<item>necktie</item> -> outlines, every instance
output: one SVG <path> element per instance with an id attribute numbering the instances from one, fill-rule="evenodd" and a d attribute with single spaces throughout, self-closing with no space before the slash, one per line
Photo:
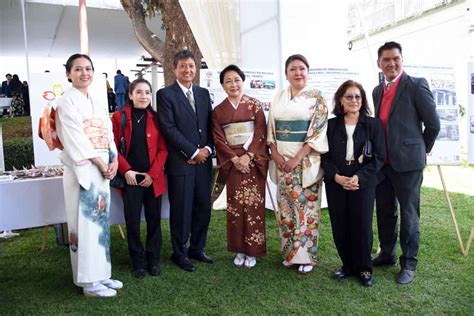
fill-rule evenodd
<path id="1" fill-rule="evenodd" d="M 390 88 L 393 84 L 393 82 L 388 82 L 386 85 L 388 91 Z"/>
<path id="2" fill-rule="evenodd" d="M 194 112 L 196 112 L 195 103 L 194 99 L 193 98 L 192 92 L 189 90 L 186 92 L 187 98 Z"/>

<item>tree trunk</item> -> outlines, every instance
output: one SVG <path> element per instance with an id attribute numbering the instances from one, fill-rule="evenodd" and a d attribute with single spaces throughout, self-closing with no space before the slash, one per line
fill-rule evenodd
<path id="1" fill-rule="evenodd" d="M 201 67 L 202 54 L 197 44 L 187 21 L 178 0 L 161 0 L 160 7 L 162 17 L 162 21 L 166 34 L 166 38 L 164 43 L 147 27 L 143 5 L 141 0 L 121 0 L 122 5 L 130 18 L 138 41 L 151 56 L 161 63 L 163 68 L 165 84 L 167 86 L 173 83 L 175 79 L 173 68 L 173 58 L 176 52 L 185 49 L 192 51 L 195 57 L 197 69 L 194 83 L 199 86 L 199 70 Z"/>

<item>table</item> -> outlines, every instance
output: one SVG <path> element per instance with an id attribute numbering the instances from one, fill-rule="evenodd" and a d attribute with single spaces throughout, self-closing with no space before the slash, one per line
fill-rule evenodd
<path id="1" fill-rule="evenodd" d="M 11 105 L 12 99 L 13 98 L 0 97 L 0 110 L 7 109 L 9 109 Z"/>
<path id="2" fill-rule="evenodd" d="M 66 218 L 64 196 L 62 182 L 62 177 L 53 177 L 51 178 L 42 178 L 7 181 L 0 181 L 0 231 L 38 227 L 67 222 Z M 124 220 L 122 199 L 115 190 L 111 188 L 111 205 L 110 220 L 111 224 L 124 224 Z M 169 218 L 169 203 L 167 193 L 164 193 L 162 201 L 162 218 Z"/>

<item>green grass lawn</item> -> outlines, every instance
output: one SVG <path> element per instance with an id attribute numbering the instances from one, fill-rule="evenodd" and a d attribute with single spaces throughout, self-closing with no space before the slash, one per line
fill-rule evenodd
<path id="1" fill-rule="evenodd" d="M 323 210 L 320 252 L 320 264 L 310 275 L 301 275 L 282 266 L 275 218 L 271 212 L 267 212 L 268 255 L 259 261 L 254 269 L 237 268 L 232 265 L 233 254 L 226 252 L 225 212 L 213 212 L 208 241 L 207 251 L 216 261 L 214 265 L 198 264 L 197 272 L 191 273 L 180 270 L 170 262 L 171 247 L 167 220 L 163 222 L 162 276 L 137 280 L 129 273 L 127 242 L 121 239 L 117 227 L 112 227 L 112 249 L 113 277 L 122 280 L 125 285 L 116 298 L 107 299 L 86 298 L 72 282 L 68 248 L 56 246 L 52 227 L 48 239 L 48 250 L 44 253 L 39 253 L 42 235 L 42 229 L 23 230 L 20 237 L 1 241 L 4 250 L 0 257 L 0 315 L 17 314 L 62 314 L 66 313 L 83 314 L 225 314 L 397 314 L 401 313 L 420 314 L 474 314 L 474 248 L 466 258 L 461 255 L 450 216 L 442 191 L 424 188 L 422 198 L 422 233 L 418 272 L 416 282 L 408 287 L 395 284 L 395 277 L 399 267 L 375 268 L 375 286 L 370 289 L 361 287 L 355 278 L 339 282 L 332 279 L 331 274 L 340 264 L 332 239 L 327 211 Z M 474 197 L 460 194 L 451 194 L 458 218 L 464 240 L 474 224 Z"/>
<path id="2" fill-rule="evenodd" d="M 2 125 L 3 135 L 3 140 L 9 140 L 17 138 L 32 138 L 31 116 L 20 116 L 12 118 L 5 117 L 1 118 L 0 121 Z"/>

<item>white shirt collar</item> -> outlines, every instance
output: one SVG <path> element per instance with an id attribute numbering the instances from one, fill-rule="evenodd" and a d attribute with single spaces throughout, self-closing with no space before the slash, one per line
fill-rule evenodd
<path id="1" fill-rule="evenodd" d="M 402 75 L 404 71 L 402 70 L 397 76 L 397 77 L 390 81 L 389 82 L 385 76 L 384 77 L 384 81 L 386 87 L 388 83 L 393 83 Z"/>
<path id="2" fill-rule="evenodd" d="M 177 82 L 178 84 L 185 95 L 186 96 L 187 96 L 187 92 L 190 91 L 191 91 L 192 96 L 193 94 L 193 89 L 192 91 L 193 85 L 192 83 L 189 89 L 181 84 L 178 80 Z"/>

